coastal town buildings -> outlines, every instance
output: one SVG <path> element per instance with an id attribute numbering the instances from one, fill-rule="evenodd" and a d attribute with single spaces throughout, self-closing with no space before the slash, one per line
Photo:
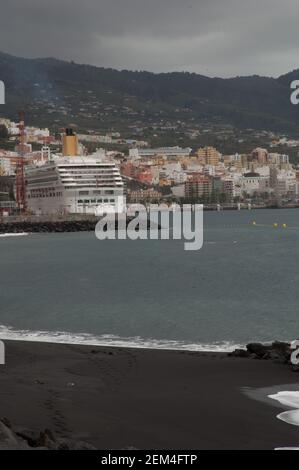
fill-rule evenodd
<path id="1" fill-rule="evenodd" d="M 130 150 L 129 154 L 131 158 L 135 158 L 136 159 L 146 157 L 153 157 L 157 155 L 162 155 L 168 157 L 181 157 L 188 156 L 191 154 L 192 150 L 191 148 L 183 148 L 176 146 L 172 147 L 164 147 L 153 149 L 148 148 L 144 149 L 135 148 Z"/>
<path id="2" fill-rule="evenodd" d="M 238 146 L 232 153 L 222 153 L 216 146 L 208 145 L 193 149 L 189 147 L 177 145 L 151 148 L 145 139 L 123 137 L 119 132 L 114 131 L 102 133 L 89 130 L 82 134 L 78 134 L 78 154 L 84 158 L 88 153 L 88 146 L 92 145 L 92 152 L 97 152 L 103 159 L 107 158 L 114 162 L 124 180 L 126 191 L 130 199 L 137 202 L 159 200 L 184 200 L 209 203 L 262 201 L 277 202 L 299 202 L 299 168 L 290 162 L 290 156 L 285 152 L 274 150 L 274 145 L 287 145 L 291 148 L 292 142 L 286 139 L 279 139 L 265 133 L 261 133 L 262 138 L 272 138 L 271 144 L 267 148 L 263 146 L 257 147 L 246 153 L 238 153 Z M 61 148 L 60 138 L 52 135 L 49 129 L 30 126 L 25 127 L 25 141 L 19 146 L 19 124 L 2 117 L 0 124 L 7 127 L 11 149 L 0 149 L 0 176 L 15 177 L 18 158 L 22 154 L 25 164 L 38 167 L 51 159 L 51 155 Z M 230 136 L 231 129 L 227 129 L 217 135 Z M 133 126 L 134 132 L 137 134 L 143 130 Z M 127 144 L 127 151 L 117 146 Z M 199 133 L 193 130 L 192 136 L 198 137 Z M 177 131 L 172 126 L 170 131 Z"/>
<path id="3" fill-rule="evenodd" d="M 257 148 L 248 154 L 240 154 L 222 155 L 215 147 L 204 147 L 185 155 L 178 154 L 175 158 L 171 153 L 162 155 L 156 154 L 160 149 L 151 149 L 147 152 L 142 153 L 143 157 L 133 149 L 129 152 L 129 156 L 121 166 L 122 174 L 140 183 L 145 187 L 162 190 L 164 196 L 167 187 L 170 197 L 185 199 L 210 201 L 224 200 L 228 202 L 239 201 L 245 201 L 258 198 L 266 199 L 297 198 L 299 186 L 299 172 L 289 163 L 289 155 L 269 152 L 263 148 Z"/>
<path id="4" fill-rule="evenodd" d="M 219 164 L 220 160 L 220 153 L 213 147 L 206 147 L 198 149 L 197 154 L 198 158 L 202 161 L 207 165 L 216 166 Z"/>

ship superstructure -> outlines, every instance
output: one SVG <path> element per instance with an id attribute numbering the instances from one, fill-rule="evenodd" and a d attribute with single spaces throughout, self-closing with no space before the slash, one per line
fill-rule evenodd
<path id="1" fill-rule="evenodd" d="M 64 137 L 64 145 L 63 156 L 53 155 L 49 161 L 39 166 L 27 167 L 25 173 L 27 210 L 35 214 L 41 215 L 46 214 L 100 214 L 104 212 L 114 212 L 119 213 L 125 211 L 124 185 L 119 170 L 114 162 L 97 153 L 86 156 L 81 156 L 71 153 L 76 153 L 76 136 L 69 129 Z"/>

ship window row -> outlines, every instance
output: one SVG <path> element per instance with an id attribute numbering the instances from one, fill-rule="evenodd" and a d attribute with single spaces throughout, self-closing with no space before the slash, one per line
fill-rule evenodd
<path id="1" fill-rule="evenodd" d="M 50 191 L 53 192 L 56 190 L 55 187 L 48 187 L 46 188 L 42 188 L 32 189 L 31 188 L 30 193 L 38 193 Z"/>
<path id="2" fill-rule="evenodd" d="M 115 183 L 122 184 L 122 181 L 114 180 L 107 180 L 103 181 L 93 180 L 80 180 L 80 181 L 72 179 L 67 179 L 69 180 L 62 180 L 62 183 L 65 184 L 74 184 L 77 186 L 83 186 L 88 184 L 89 185 L 95 186 L 104 185 L 109 186 L 111 182 L 113 184 Z"/>
<path id="3" fill-rule="evenodd" d="M 121 177 L 118 175 L 108 175 L 108 174 L 101 176 L 93 174 L 94 175 L 88 175 L 84 174 L 76 175 L 64 174 L 66 175 L 61 175 L 61 179 L 63 180 L 70 179 L 78 179 L 97 180 L 103 181 L 106 180 L 121 180 Z"/>
<path id="4" fill-rule="evenodd" d="M 108 203 L 115 203 L 115 199 L 111 199 L 105 198 L 107 199 L 90 199 L 92 200 L 86 199 L 81 199 L 77 201 L 78 205 L 83 204 L 81 205 L 90 204 Z"/>
<path id="5" fill-rule="evenodd" d="M 81 173 L 83 172 L 77 173 L 71 173 L 67 172 L 69 173 L 61 173 L 60 176 L 62 179 L 69 178 L 80 178 L 95 179 L 93 178 L 102 179 L 108 178 L 110 179 L 117 178 L 121 178 L 120 174 L 118 173 L 113 173 L 115 174 L 109 173 L 102 174 L 98 173 Z"/>
<path id="6" fill-rule="evenodd" d="M 119 171 L 117 170 L 99 170 L 95 168 L 94 170 L 85 170 L 85 168 L 79 168 L 76 170 L 71 170 L 67 169 L 63 170 L 61 169 L 60 168 L 59 173 L 69 173 L 73 175 L 73 174 L 82 173 L 90 175 L 94 175 L 96 173 L 102 175 L 113 174 L 111 175 L 119 174 Z"/>
<path id="7" fill-rule="evenodd" d="M 120 177 L 116 176 L 107 176 L 100 178 L 94 177 L 96 176 L 91 177 L 86 175 L 70 176 L 72 175 L 65 175 L 61 177 L 62 181 L 73 180 L 75 181 L 80 180 L 93 181 L 97 180 L 95 181 L 122 181 L 122 179 Z"/>
<path id="8" fill-rule="evenodd" d="M 99 195 L 103 194 L 108 195 L 112 195 L 114 194 L 114 190 L 110 190 L 98 191 L 96 190 L 92 192 L 94 193 L 92 194 L 97 195 L 97 194 Z M 90 192 L 88 191 L 79 191 L 79 195 L 82 196 L 89 196 L 90 194 Z"/>
<path id="9" fill-rule="evenodd" d="M 88 184 L 82 185 L 78 185 L 75 183 L 72 185 L 64 185 L 65 189 L 89 189 L 95 186 L 99 188 L 104 187 L 102 188 L 107 187 L 107 185 L 107 184 L 102 184 L 93 185 L 95 184 L 86 185 Z M 109 184 L 108 186 L 117 188 L 121 188 L 123 187 L 123 183 L 115 183 L 113 184 Z"/>
<path id="10" fill-rule="evenodd" d="M 27 183 L 32 184 L 43 183 L 47 183 L 52 181 L 56 181 L 57 179 L 57 175 L 51 177 L 49 177 L 51 176 L 42 178 L 36 177 L 30 177 L 30 179 L 27 179 Z"/>
<path id="11" fill-rule="evenodd" d="M 66 166 L 58 166 L 59 170 L 60 171 L 79 170 L 79 171 L 92 170 L 92 171 L 99 170 L 110 170 L 114 171 L 115 169 L 116 168 L 112 165 L 105 166 L 101 165 L 102 166 L 96 165 L 84 165 L 80 166 L 80 165 L 73 166 L 69 166 L 65 165 Z"/>
<path id="12" fill-rule="evenodd" d="M 54 193 L 50 192 L 45 192 L 43 193 L 32 193 L 28 195 L 28 199 L 41 198 L 58 197 L 62 197 L 62 192 L 58 192 Z"/>
<path id="13" fill-rule="evenodd" d="M 93 183 L 97 182 L 102 183 L 113 181 L 121 182 L 123 181 L 119 178 L 113 177 L 100 178 L 96 178 L 84 176 L 78 177 L 80 176 L 75 177 L 67 176 L 61 178 L 61 181 L 65 183 L 75 181 L 73 182 L 80 183 L 89 182 Z"/>

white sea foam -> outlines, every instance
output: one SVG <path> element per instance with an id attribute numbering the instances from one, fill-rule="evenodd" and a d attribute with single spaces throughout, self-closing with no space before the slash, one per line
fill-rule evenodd
<path id="1" fill-rule="evenodd" d="M 299 392 L 297 391 L 283 391 L 281 392 L 276 393 L 278 394 L 269 395 L 269 398 L 279 401 L 282 405 L 293 408 L 299 409 Z"/>
<path id="2" fill-rule="evenodd" d="M 230 342 L 198 343 L 170 340 L 146 339 L 139 337 L 122 337 L 115 335 L 94 335 L 86 333 L 79 333 L 47 331 L 16 330 L 10 327 L 0 326 L 0 339 L 5 340 L 15 340 L 71 344 L 98 346 L 125 347 L 149 349 L 170 350 L 195 351 L 212 352 L 229 352 L 242 347 L 241 345 Z"/>
<path id="3" fill-rule="evenodd" d="M 283 391 L 278 393 L 274 395 L 269 395 L 269 398 L 279 401 L 283 405 L 292 408 L 296 409 L 288 411 L 278 414 L 277 418 L 286 423 L 292 425 L 299 426 L 299 391 Z"/>
<path id="4" fill-rule="evenodd" d="M 297 426 L 299 426 L 299 410 L 292 410 L 290 411 L 284 412 L 278 415 L 277 418 L 286 423 L 289 424 Z"/>
<path id="5" fill-rule="evenodd" d="M 25 232 L 20 232 L 22 233 L 8 233 L 0 234 L 0 238 L 13 237 L 27 236 L 29 234 Z"/>
<path id="6" fill-rule="evenodd" d="M 279 402 L 284 406 L 291 407 L 296 409 L 284 412 L 277 415 L 278 419 L 290 425 L 299 426 L 299 391 L 282 391 L 272 395 L 268 395 L 268 397 Z M 299 450 L 299 447 L 284 447 L 282 448 L 277 448 L 274 450 Z"/>
<path id="7" fill-rule="evenodd" d="M 299 450 L 299 447 L 285 447 L 283 448 L 275 448 L 275 450 L 279 450 L 280 452 L 281 450 L 292 451 Z"/>

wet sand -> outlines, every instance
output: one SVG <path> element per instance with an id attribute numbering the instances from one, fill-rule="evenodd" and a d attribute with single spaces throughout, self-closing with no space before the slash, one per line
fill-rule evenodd
<path id="1" fill-rule="evenodd" d="M 59 436 L 86 441 L 99 449 L 198 449 L 272 449 L 283 446 L 299 446 L 299 428 L 285 424 L 277 419 L 276 415 L 285 409 L 265 397 L 260 389 L 278 386 L 278 390 L 285 390 L 284 384 L 299 384 L 299 373 L 292 372 L 287 366 L 265 361 L 228 357 L 223 353 L 199 353 L 99 347 L 6 341 L 6 366 L 0 366 L 0 417 L 7 417 L 15 426 L 37 430 L 48 428 Z M 258 400 L 251 398 L 256 394 Z"/>

